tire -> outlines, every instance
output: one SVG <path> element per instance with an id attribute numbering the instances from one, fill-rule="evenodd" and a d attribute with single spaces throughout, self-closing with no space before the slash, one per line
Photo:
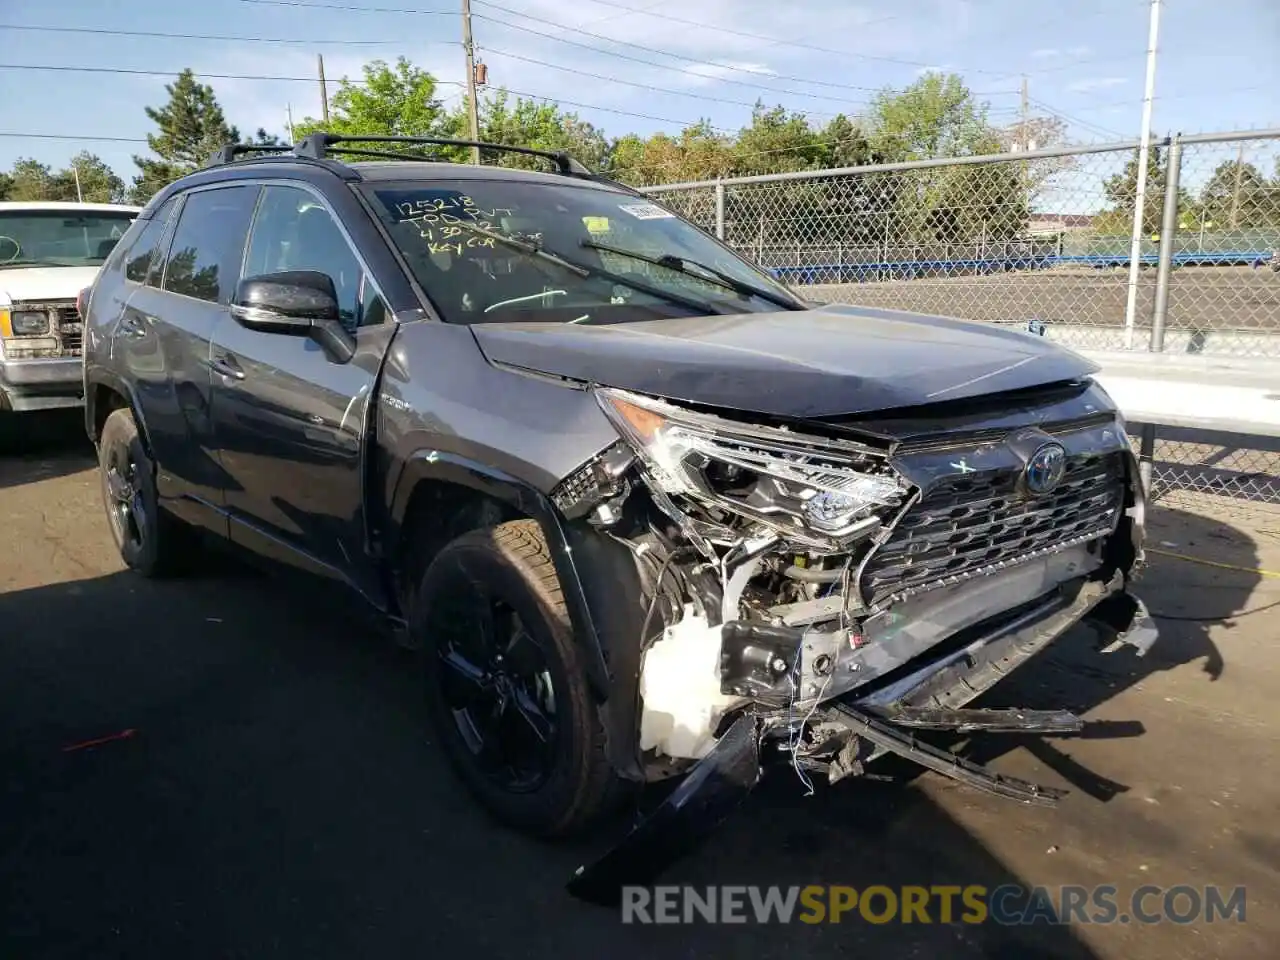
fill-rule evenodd
<path id="1" fill-rule="evenodd" d="M 618 780 L 606 757 L 604 734 L 546 541 L 537 522 L 520 520 L 470 532 L 449 543 L 424 572 L 410 625 L 419 646 L 430 718 L 450 762 L 477 800 L 500 822 L 538 837 L 560 837 L 580 832 L 604 814 L 621 794 Z"/>
<path id="2" fill-rule="evenodd" d="M 127 409 L 117 409 L 108 416 L 101 431 L 98 445 L 99 473 L 108 524 L 122 559 L 128 567 L 146 577 L 157 578 L 175 575 L 188 570 L 192 552 L 198 548 L 194 537 L 171 515 L 160 509 L 155 482 L 155 465 L 144 447 L 131 411 Z"/>

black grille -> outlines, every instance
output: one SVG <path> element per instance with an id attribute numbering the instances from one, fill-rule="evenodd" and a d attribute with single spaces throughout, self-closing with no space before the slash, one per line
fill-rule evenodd
<path id="1" fill-rule="evenodd" d="M 869 559 L 861 577 L 863 592 L 873 603 L 964 579 L 991 565 L 1007 565 L 1111 532 L 1123 507 L 1124 463 L 1119 453 L 1072 457 L 1062 483 L 1049 495 L 1031 498 L 1018 492 L 1018 470 L 1002 470 L 949 478 L 934 486 L 902 519 L 887 542 Z"/>
<path id="2" fill-rule="evenodd" d="M 76 306 L 72 305 L 55 307 L 55 312 L 58 330 L 61 342 L 63 356 L 80 356 L 82 352 L 82 321 Z"/>

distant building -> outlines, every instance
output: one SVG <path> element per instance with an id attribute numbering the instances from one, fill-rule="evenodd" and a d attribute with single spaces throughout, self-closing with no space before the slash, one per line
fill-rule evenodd
<path id="1" fill-rule="evenodd" d="M 1033 235 L 1069 233 L 1087 231 L 1093 228 L 1094 216 L 1086 214 L 1064 214 L 1042 213 L 1032 215 L 1029 221 L 1029 231 Z"/>

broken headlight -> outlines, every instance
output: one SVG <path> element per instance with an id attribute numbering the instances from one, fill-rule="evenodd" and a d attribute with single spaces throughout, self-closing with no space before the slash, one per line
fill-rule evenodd
<path id="1" fill-rule="evenodd" d="M 724 510 L 751 519 L 793 540 L 822 548 L 838 549 L 878 527 L 877 511 L 900 504 L 908 491 L 907 483 L 891 468 L 883 452 L 854 442 L 807 436 L 784 428 L 741 423 L 690 411 L 662 401 L 613 389 L 598 389 L 597 396 L 603 410 L 642 461 L 651 482 L 668 496 L 686 497 L 712 508 L 713 513 Z"/>

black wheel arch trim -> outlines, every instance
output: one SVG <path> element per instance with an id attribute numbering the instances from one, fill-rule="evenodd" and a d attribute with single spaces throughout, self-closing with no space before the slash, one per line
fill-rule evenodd
<path id="1" fill-rule="evenodd" d="M 152 450 L 149 434 L 142 411 L 133 387 L 123 378 L 112 371 L 102 368 L 94 368 L 86 371 L 85 380 L 84 415 L 86 432 L 89 438 L 96 446 L 99 440 L 97 428 L 96 387 L 100 386 L 105 387 L 124 398 L 133 417 L 145 450 L 150 457 Z"/>
<path id="2" fill-rule="evenodd" d="M 634 622 L 635 643 L 626 642 L 638 603 L 628 603 L 610 593 L 619 581 L 600 572 L 607 567 L 611 574 L 634 567 L 626 550 L 589 530 L 578 530 L 558 512 L 547 496 L 530 484 L 499 469 L 456 455 L 439 451 L 421 451 L 407 459 L 394 488 L 388 516 L 394 540 L 385 556 L 394 556 L 414 490 L 421 481 L 445 482 L 468 488 L 506 504 L 538 522 L 546 537 L 573 629 L 574 638 L 584 655 L 590 689 L 601 709 L 608 742 L 608 757 L 620 777 L 639 781 L 645 779 L 638 757 L 638 704 L 639 621 Z M 603 641 L 604 634 L 619 639 L 611 647 Z M 638 575 L 622 582 L 639 588 Z M 575 557 L 588 556 L 590 562 L 580 563 Z"/>

